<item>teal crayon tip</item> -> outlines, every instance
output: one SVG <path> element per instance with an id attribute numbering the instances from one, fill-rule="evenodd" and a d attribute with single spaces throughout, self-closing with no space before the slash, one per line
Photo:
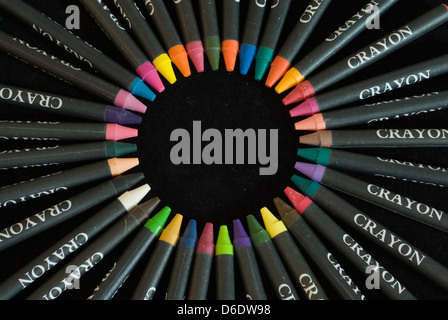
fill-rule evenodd
<path id="1" fill-rule="evenodd" d="M 249 230 L 249 234 L 252 241 L 253 245 L 256 245 L 270 240 L 270 237 L 268 233 L 257 220 L 253 215 L 249 215 L 246 217 L 247 221 Z"/>
<path id="2" fill-rule="evenodd" d="M 136 78 L 133 82 L 129 91 L 134 95 L 141 97 L 150 101 L 154 101 L 156 99 L 156 95 L 144 82 L 141 78 Z"/>
<path id="3" fill-rule="evenodd" d="M 265 47 L 259 47 L 256 55 L 255 62 L 255 80 L 260 81 L 264 76 L 272 61 L 274 55 L 274 51 L 272 49 Z"/>
<path id="4" fill-rule="evenodd" d="M 221 49 L 221 41 L 219 37 L 208 37 L 204 39 L 204 49 L 212 70 L 212 71 L 216 71 L 219 70 L 220 63 Z"/>
<path id="5" fill-rule="evenodd" d="M 329 164 L 330 156 L 330 152 L 331 150 L 327 148 L 301 148 L 297 150 L 297 155 L 300 157 L 313 162 L 324 166 L 328 166 Z"/>
<path id="6" fill-rule="evenodd" d="M 135 144 L 119 142 L 106 142 L 106 157 L 108 158 L 119 157 L 133 153 L 137 151 L 137 145 Z"/>
<path id="7" fill-rule="evenodd" d="M 257 47 L 247 44 L 242 44 L 240 48 L 239 56 L 240 62 L 240 71 L 241 75 L 247 75 L 248 72 L 256 55 Z"/>
<path id="8" fill-rule="evenodd" d="M 296 175 L 292 175 L 294 176 L 290 179 L 300 190 L 303 194 L 310 198 L 312 198 L 321 186 L 319 183 Z"/>
<path id="9" fill-rule="evenodd" d="M 166 206 L 165 207 L 161 209 L 158 213 L 151 218 L 145 223 L 145 227 L 147 228 L 156 235 L 159 236 L 163 229 L 171 212 L 171 208 L 170 208 Z"/>

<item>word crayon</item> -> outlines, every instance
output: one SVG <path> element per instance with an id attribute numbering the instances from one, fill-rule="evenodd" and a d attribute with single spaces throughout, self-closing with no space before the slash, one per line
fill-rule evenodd
<path id="1" fill-rule="evenodd" d="M 448 216 L 444 211 L 432 207 L 423 203 L 373 184 L 369 183 L 327 167 L 320 165 L 297 162 L 295 168 L 307 177 L 330 188 L 338 190 L 389 210 L 448 233 Z"/>
<path id="2" fill-rule="evenodd" d="M 274 203 L 281 219 L 293 236 L 298 242 L 301 247 L 305 251 L 316 267 L 320 269 L 322 273 L 331 284 L 340 297 L 346 300 L 365 300 L 365 297 L 331 252 L 327 248 L 318 236 L 309 225 L 301 216 L 298 211 L 290 206 L 280 198 L 275 198 Z"/>
<path id="3" fill-rule="evenodd" d="M 448 6 L 441 4 L 395 30 L 367 46 L 343 59 L 324 70 L 314 75 L 307 80 L 301 83 L 283 99 L 286 101 L 302 101 L 315 95 L 332 85 L 369 66 L 431 31 L 448 21 Z"/>
<path id="4" fill-rule="evenodd" d="M 97 49 L 40 12 L 27 4 L 21 0 L 14 1 L 0 0 L 0 6 L 11 14 L 18 18 L 23 22 L 27 24 L 40 34 L 60 46 L 83 62 L 92 69 L 97 70 L 111 81 L 132 94 L 151 101 L 155 101 L 156 95 L 146 85 L 142 79 L 138 77 Z"/>
<path id="5" fill-rule="evenodd" d="M 224 1 L 222 4 L 222 19 L 223 21 L 222 44 L 221 43 L 222 52 L 227 72 L 233 72 L 234 70 L 239 51 L 240 27 L 240 0 L 232 0 L 230 1 Z"/>
<path id="6" fill-rule="evenodd" d="M 108 141 L 104 142 L 98 142 L 64 145 L 57 145 L 53 146 L 22 149 L 6 150 L 0 152 L 0 170 L 27 168 L 51 165 L 57 165 L 65 163 L 70 163 L 120 157 L 137 151 L 137 147 L 135 144 Z"/>
<path id="7" fill-rule="evenodd" d="M 206 55 L 210 64 L 212 71 L 218 71 L 220 63 L 221 45 L 221 40 L 219 30 L 218 19 L 217 15 L 216 2 L 215 0 L 198 0 L 199 9 L 199 13 L 201 18 L 202 26 L 203 41 Z"/>
<path id="8" fill-rule="evenodd" d="M 249 234 L 258 257 L 260 258 L 270 280 L 273 289 L 277 298 L 283 300 L 300 300 L 293 283 L 274 245 L 267 232 L 261 226 L 253 215 L 246 216 L 249 229 Z"/>
<path id="9" fill-rule="evenodd" d="M 70 219 L 123 192 L 129 189 L 130 185 L 134 184 L 143 179 L 143 174 L 132 174 L 117 177 L 106 182 L 89 189 L 39 212 L 13 224 L 3 229 L 0 233 L 0 251 L 6 249 L 62 223 Z"/>
<path id="10" fill-rule="evenodd" d="M 28 140 L 73 141 L 71 140 L 98 141 L 117 141 L 137 137 L 138 133 L 137 129 L 127 127 L 116 124 L 102 123 L 57 122 L 21 121 L 0 120 L 0 136 L 6 140 L 17 140 L 21 139 Z"/>
<path id="11" fill-rule="evenodd" d="M 267 300 L 267 298 L 255 253 L 251 241 L 240 220 L 237 219 L 233 221 L 234 238 L 233 239 L 234 249 L 247 299 L 250 300 Z"/>
<path id="12" fill-rule="evenodd" d="M 326 212 L 334 216 L 340 221 L 351 227 L 379 246 L 383 248 L 401 261 L 446 290 L 448 289 L 448 269 L 432 258 L 383 226 L 379 223 L 331 191 L 326 187 L 314 181 L 294 175 L 292 180 L 302 193 L 313 201 Z"/>
<path id="13" fill-rule="evenodd" d="M 312 33 L 331 3 L 331 0 L 327 1 L 311 0 L 287 38 L 278 51 L 270 66 L 270 70 L 266 80 L 266 86 L 270 88 L 283 77 L 290 67 L 293 60 L 298 54 Z"/>
<path id="14" fill-rule="evenodd" d="M 157 29 L 161 40 L 167 50 L 172 61 L 180 71 L 184 77 L 188 77 L 191 75 L 191 71 L 188 59 L 188 55 L 178 33 L 168 10 L 165 4 L 165 0 L 152 0 L 150 1 L 144 1 L 148 13 L 150 17 Z"/>
<path id="15" fill-rule="evenodd" d="M 317 147 L 332 148 L 352 148 L 356 147 L 360 148 L 371 147 L 425 147 L 445 147 L 448 139 L 448 129 L 378 129 L 376 130 L 330 130 L 320 131 L 300 137 L 300 143 Z"/>
<path id="16" fill-rule="evenodd" d="M 187 300 L 206 300 L 207 298 L 211 271 L 215 249 L 213 227 L 213 223 L 206 223 L 198 242 L 196 248 L 192 272 L 188 291 Z"/>
<path id="17" fill-rule="evenodd" d="M 289 232 L 283 222 L 278 220 L 267 207 L 260 209 L 266 230 L 271 238 L 284 261 L 286 266 L 290 271 L 299 288 L 301 288 L 303 295 L 309 300 L 329 300 L 319 281 Z"/>
<path id="18" fill-rule="evenodd" d="M 198 241 L 197 232 L 197 220 L 191 219 L 188 223 L 186 228 L 181 238 L 180 238 L 177 246 L 172 268 L 166 296 L 166 300 L 184 300 L 188 281 L 197 241 Z"/>
<path id="19" fill-rule="evenodd" d="M 177 214 L 162 232 L 159 239 L 145 268 L 138 284 L 133 294 L 132 299 L 135 300 L 152 300 L 155 294 L 159 282 L 165 270 L 173 251 L 176 246 L 179 239 L 179 235 L 183 217 L 183 215 Z"/>
<path id="20" fill-rule="evenodd" d="M 234 262 L 234 248 L 231 242 L 227 226 L 224 225 L 220 227 L 215 248 L 216 270 L 216 300 L 235 300 L 235 285 Z"/>
<path id="21" fill-rule="evenodd" d="M 98 180 L 118 176 L 127 171 L 137 166 L 139 162 L 137 158 L 112 158 L 107 160 L 103 160 L 83 166 L 54 173 L 27 181 L 22 182 L 0 188 L 0 207 L 4 207 L 44 196 L 50 195 L 60 191 L 67 190 L 73 187 Z"/>
<path id="22" fill-rule="evenodd" d="M 276 6 L 272 5 L 262 34 L 260 40 L 255 58 L 255 79 L 258 81 L 262 79 L 268 67 L 272 61 L 276 49 L 288 14 L 291 3 L 291 0 L 279 0 Z"/>
<path id="23" fill-rule="evenodd" d="M 133 238 L 129 245 L 126 247 L 105 278 L 94 290 L 91 296 L 89 296 L 88 300 L 110 300 L 112 299 L 134 269 L 155 239 L 160 235 L 170 213 L 170 209 L 166 207 L 149 219 L 137 234 Z"/>
<path id="24" fill-rule="evenodd" d="M 173 0 L 174 5 L 182 33 L 185 44 L 185 48 L 189 57 L 193 63 L 195 67 L 197 72 L 202 73 L 204 70 L 204 47 L 199 29 L 198 24 L 192 2 L 191 0 Z M 228 1 L 223 4 L 225 5 Z"/>
<path id="25" fill-rule="evenodd" d="M 442 55 L 442 56 L 419 63 L 358 82 L 308 98 L 291 111 L 295 116 L 309 115 L 333 109 L 337 107 L 357 101 L 361 101 L 412 85 L 421 83 L 433 78 L 448 73 L 448 62 L 447 64 L 448 55 Z M 282 102 L 289 104 L 295 102 L 295 98 L 290 100 L 285 98 Z"/>
<path id="26" fill-rule="evenodd" d="M 156 35 L 137 6 L 134 0 L 118 0 L 114 2 L 122 16 L 126 21 L 129 28 L 132 32 L 142 49 L 152 62 L 152 63 L 157 70 L 170 84 L 174 84 L 177 80 L 172 66 L 172 62 Z"/>
<path id="27" fill-rule="evenodd" d="M 45 250 L 2 283 L 0 285 L 0 299 L 11 299 L 23 290 L 30 290 L 42 281 L 47 272 L 51 270 L 60 263 L 82 248 L 104 230 L 107 228 L 120 217 L 129 212 L 137 206 L 149 190 L 148 186 L 144 185 L 133 190 L 127 191 L 120 196 L 103 207 L 96 213 Z M 160 202 L 157 197 L 150 200 L 153 204 L 153 208 Z"/>
<path id="28" fill-rule="evenodd" d="M 99 263 L 115 248 L 146 221 L 154 209 L 154 200 L 148 200 L 140 205 L 136 206 L 127 214 L 121 218 L 95 239 L 85 248 L 74 257 L 67 265 L 72 266 L 78 266 L 68 275 L 65 268 L 60 269 L 32 293 L 26 300 L 55 300 L 61 296 L 66 290 L 73 288 L 84 275 L 95 267 Z"/>
<path id="29" fill-rule="evenodd" d="M 147 83 L 158 92 L 163 92 L 165 88 L 158 74 L 157 70 L 133 39 L 121 25 L 118 20 L 113 14 L 105 3 L 101 0 L 96 1 L 80 0 L 81 4 L 85 7 L 95 21 L 106 35 L 132 67 L 139 76 Z"/>
<path id="30" fill-rule="evenodd" d="M 324 211 L 308 198 L 289 188 L 285 192 L 293 205 L 315 231 L 334 245 L 336 249 L 362 273 L 368 278 L 369 274 L 365 272 L 367 267 L 374 268 L 382 273 L 379 279 L 379 287 L 386 296 L 394 300 L 417 300 L 403 284 L 402 284 L 388 271 L 370 254 L 349 234 L 331 219 Z M 365 259 L 368 255 L 369 259 Z"/>
<path id="31" fill-rule="evenodd" d="M 430 185 L 444 187 L 448 187 L 448 176 L 446 176 L 448 169 L 438 166 L 425 164 L 415 163 L 408 161 L 361 154 L 335 149 L 321 148 L 300 148 L 297 153 L 298 156 L 321 165 L 329 167 L 338 170 L 369 174 L 376 176 L 385 177 L 418 183 L 424 183 Z"/>
<path id="32" fill-rule="evenodd" d="M 57 78 L 64 80 L 74 86 L 76 86 L 118 107 L 142 113 L 146 113 L 147 107 L 130 93 L 119 87 L 77 67 L 57 58 L 49 54 L 35 46 L 17 38 L 12 37 L 4 32 L 0 32 L 0 49 L 14 57 L 46 71 Z"/>

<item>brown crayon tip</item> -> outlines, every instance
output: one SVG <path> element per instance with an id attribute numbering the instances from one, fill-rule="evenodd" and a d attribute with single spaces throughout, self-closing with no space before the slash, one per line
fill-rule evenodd
<path id="1" fill-rule="evenodd" d="M 299 139 L 300 143 L 303 144 L 318 147 L 327 148 L 331 148 L 332 146 L 332 131 L 320 131 L 318 132 L 317 132 L 302 136 Z"/>

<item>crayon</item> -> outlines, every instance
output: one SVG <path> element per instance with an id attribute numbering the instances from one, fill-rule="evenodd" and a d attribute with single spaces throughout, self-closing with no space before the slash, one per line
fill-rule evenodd
<path id="1" fill-rule="evenodd" d="M 249 6 L 245 20 L 244 29 L 241 37 L 239 54 L 240 64 L 240 73 L 246 76 L 255 58 L 260 37 L 267 3 L 266 1 L 260 3 L 256 0 L 250 0 Z"/>
<path id="2" fill-rule="evenodd" d="M 216 4 L 215 0 L 198 0 L 199 10 L 200 15 L 202 24 L 202 30 L 203 40 L 205 52 L 211 67 L 212 71 L 218 71 L 220 63 L 221 45 L 221 40 L 219 30 L 218 20 L 217 13 Z"/>
<path id="3" fill-rule="evenodd" d="M 14 57 L 22 60 L 34 66 L 46 71 L 57 78 L 63 80 L 104 100 L 118 107 L 142 113 L 146 113 L 147 107 L 129 92 L 96 76 L 53 56 L 35 46 L 17 38 L 12 37 L 4 32 L 0 32 L 0 49 Z"/>
<path id="4" fill-rule="evenodd" d="M 143 174 L 119 176 L 96 186 L 58 203 L 11 225 L 3 229 L 0 233 L 0 252 L 45 231 L 66 221 L 88 210 L 125 191 L 129 188 L 130 184 L 142 179 L 143 179 Z"/>
<path id="5" fill-rule="evenodd" d="M 448 108 L 448 91 L 443 92 L 429 93 L 421 96 L 409 97 L 390 102 L 386 101 L 378 104 L 373 104 L 323 112 L 315 114 L 305 119 L 295 123 L 295 130 L 316 131 L 338 129 L 356 125 L 376 123 L 404 117 L 417 116 L 440 111 Z"/>
<path id="6" fill-rule="evenodd" d="M 328 187 L 332 188 L 384 208 L 401 215 L 445 232 L 448 232 L 448 216 L 444 211 L 432 207 L 426 204 L 389 190 L 375 184 L 369 183 L 338 171 L 321 165 L 297 162 L 294 168 L 309 178 Z"/>
<path id="7" fill-rule="evenodd" d="M 237 219 L 233 221 L 233 227 L 234 235 L 233 239 L 234 249 L 242 280 L 246 295 L 246 299 L 255 301 L 260 300 L 267 300 L 267 296 L 265 290 L 255 253 L 250 238 L 246 232 L 240 220 Z"/>
<path id="8" fill-rule="evenodd" d="M 281 35 L 289 10 L 291 4 L 291 0 L 279 0 L 276 6 L 272 5 L 267 18 L 262 35 L 261 36 L 255 60 L 255 80 L 259 81 L 263 78 L 266 71 L 271 63 Z"/>
<path id="9" fill-rule="evenodd" d="M 231 242 L 227 226 L 224 225 L 220 227 L 215 249 L 216 269 L 216 300 L 235 300 L 235 285 L 234 262 L 234 248 Z"/>
<path id="10" fill-rule="evenodd" d="M 305 297 L 309 300 L 328 300 L 328 297 L 309 264 L 287 229 L 283 222 L 278 220 L 267 207 L 261 209 L 262 218 L 266 229 L 274 244 L 288 269 Z"/>
<path id="11" fill-rule="evenodd" d="M 118 107 L 59 95 L 4 84 L 0 84 L 0 101 L 4 102 L 8 104 L 33 110 L 48 112 L 59 115 L 63 115 L 101 122 L 122 124 L 140 124 L 142 121 L 142 117 L 133 113 Z"/>
<path id="12" fill-rule="evenodd" d="M 70 141 L 80 140 L 89 141 L 116 141 L 133 138 L 138 136 L 138 130 L 133 128 L 122 126 L 117 124 L 101 123 L 67 122 L 49 122 L 27 121 L 16 121 L 0 120 L 0 136 L 6 140 L 30 139 L 37 140 Z"/>
<path id="13" fill-rule="evenodd" d="M 448 55 L 442 55 L 442 56 L 431 59 L 403 68 L 348 85 L 340 88 L 323 93 L 307 99 L 289 112 L 294 116 L 303 116 L 331 110 L 337 107 L 354 102 L 373 98 L 380 95 L 412 85 L 421 83 L 438 76 L 448 73 L 448 62 L 447 64 Z M 290 101 L 284 99 L 285 103 L 290 105 Z"/>
<path id="14" fill-rule="evenodd" d="M 107 160 L 103 160 L 82 166 L 54 173 L 0 188 L 0 207 L 4 207 L 44 196 L 50 195 L 60 191 L 67 190 L 73 187 L 98 180 L 117 176 L 137 166 L 138 162 L 138 158 L 112 158 Z"/>
<path id="15" fill-rule="evenodd" d="M 88 297 L 88 300 L 111 300 L 115 295 L 138 264 L 153 242 L 160 234 L 165 225 L 171 210 L 167 207 L 164 208 L 148 220 L 145 225 L 141 228 L 121 254 L 105 278 L 94 290 L 91 296 Z"/>
<path id="16" fill-rule="evenodd" d="M 223 26 L 222 37 L 222 44 L 221 44 L 224 61 L 228 72 L 233 72 L 234 70 L 239 51 L 240 29 L 240 0 L 232 0 L 230 1 L 224 1 L 222 4 L 222 22 Z"/>
<path id="17" fill-rule="evenodd" d="M 21 149 L 7 150 L 0 152 L 0 170 L 27 168 L 51 165 L 58 165 L 64 163 L 72 163 L 76 162 L 97 160 L 120 157 L 137 151 L 137 146 L 134 144 L 108 141 L 106 142 L 96 142 L 65 145 L 59 145 L 44 147 Z"/>
<path id="18" fill-rule="evenodd" d="M 399 236 L 395 234 L 375 220 L 337 195 L 326 187 L 314 181 L 294 175 L 292 180 L 302 193 L 313 201 L 326 212 L 332 215 L 340 221 L 351 227 L 365 237 L 385 250 L 404 263 L 412 268 L 420 274 L 426 277 L 446 290 L 448 289 L 448 268 L 447 268 Z"/>
<path id="19" fill-rule="evenodd" d="M 327 248 L 320 238 L 313 230 L 307 222 L 301 216 L 298 211 L 290 206 L 280 198 L 275 198 L 274 203 L 281 218 L 289 231 L 297 241 L 300 246 L 304 250 L 315 266 L 319 269 L 335 290 L 339 296 L 345 300 L 365 300 L 366 298 L 361 291 L 334 256 Z"/>
<path id="20" fill-rule="evenodd" d="M 144 52 L 158 71 L 170 84 L 174 84 L 177 80 L 173 69 L 172 62 L 156 35 L 142 14 L 134 0 L 118 0 L 113 2 L 119 10 L 122 16 L 126 21 L 129 28 Z"/>
<path id="21" fill-rule="evenodd" d="M 319 207 L 307 197 L 302 195 L 291 188 L 286 188 L 285 193 L 290 201 L 301 215 L 318 234 L 332 244 L 359 272 L 368 278 L 369 274 L 365 272 L 367 267 L 375 267 L 380 272 L 379 283 L 380 290 L 389 298 L 395 300 L 416 300 L 416 297 L 388 271 L 369 253 L 348 233 L 343 229 L 333 220 Z M 369 256 L 367 261 L 364 257 Z"/>
<path id="22" fill-rule="evenodd" d="M 181 238 L 180 238 L 177 246 L 167 290 L 166 300 L 184 300 L 188 281 L 197 241 L 198 241 L 197 232 L 197 220 L 191 219 L 188 224 Z"/>
<path id="23" fill-rule="evenodd" d="M 300 137 L 300 143 L 317 147 L 332 148 L 346 148 L 387 147 L 415 147 L 413 148 L 445 147 L 448 139 L 448 129 L 439 128 L 435 129 L 388 129 L 366 130 L 330 130 L 320 131 L 306 135 Z"/>
<path id="24" fill-rule="evenodd" d="M 299 102 L 316 95 L 325 89 L 338 82 L 371 65 L 433 30 L 448 21 L 448 6 L 441 4 L 421 15 L 417 18 L 409 22 L 352 54 L 309 78 L 305 81 L 301 83 L 283 99 L 283 103 L 286 104 L 292 101 Z"/>
<path id="25" fill-rule="evenodd" d="M 198 24 L 192 2 L 191 0 L 173 0 L 178 20 L 182 33 L 185 45 L 185 48 L 189 57 L 193 63 L 197 72 L 202 73 L 204 70 L 204 47 L 199 29 Z"/>
<path id="26" fill-rule="evenodd" d="M 394 179 L 418 183 L 423 183 L 434 186 L 444 187 L 448 187 L 448 178 L 446 175 L 448 169 L 439 166 L 416 163 L 404 160 L 392 159 L 376 156 L 372 156 L 335 149 L 321 148 L 300 148 L 297 153 L 298 156 L 321 165 L 329 167 L 337 170 L 368 174 L 375 176 L 390 177 Z"/>
<path id="27" fill-rule="evenodd" d="M 155 101 L 156 95 L 147 86 L 142 79 L 133 74 L 127 69 L 101 52 L 97 49 L 40 12 L 27 4 L 21 0 L 14 1 L 0 0 L 0 6 L 9 13 L 13 15 L 53 42 L 67 51 L 83 62 L 89 67 L 100 72 L 112 82 L 134 95 L 138 96 L 151 101 Z"/>
<path id="28" fill-rule="evenodd" d="M 311 35 L 317 25 L 326 11 L 332 0 L 328 1 L 311 0 L 305 10 L 300 17 L 298 21 L 278 51 L 278 52 L 270 65 L 270 69 L 266 80 L 265 85 L 270 88 L 283 77 L 290 67 L 293 60 L 299 53 Z"/>
<path id="29" fill-rule="evenodd" d="M 121 218 L 96 238 L 74 257 L 66 266 L 77 266 L 72 272 L 68 274 L 65 268 L 61 268 L 48 279 L 26 298 L 28 300 L 56 300 L 67 290 L 74 287 L 79 280 L 89 271 L 90 271 L 99 263 L 114 249 L 128 237 L 137 229 L 143 225 L 154 209 L 154 201 L 150 200 L 133 208 L 131 211 Z"/>
<path id="30" fill-rule="evenodd" d="M 191 71 L 188 59 L 188 55 L 177 31 L 175 25 L 165 4 L 165 0 L 153 0 L 149 1 L 145 1 L 145 6 L 150 17 L 157 29 L 162 42 L 168 51 L 168 55 L 184 77 L 188 77 L 191 75 Z"/>
<path id="31" fill-rule="evenodd" d="M 141 276 L 138 284 L 132 296 L 132 300 L 152 300 L 155 294 L 159 282 L 166 269 L 169 260 L 179 239 L 179 235 L 183 217 L 182 215 L 177 214 L 162 232 L 158 241 L 157 242 L 149 260 Z"/>
<path id="32" fill-rule="evenodd" d="M 247 215 L 247 221 L 249 229 L 249 234 L 257 255 L 261 260 L 275 293 L 276 297 L 281 300 L 300 300 L 293 283 L 268 233 L 261 226 L 253 215 Z"/>
<path id="33" fill-rule="evenodd" d="M 187 300 L 206 300 L 207 298 L 214 253 L 215 249 L 213 229 L 213 223 L 206 223 L 198 242 L 196 248 L 192 272 L 187 296 Z"/>
<path id="34" fill-rule="evenodd" d="M 312 50 L 291 68 L 286 73 L 274 90 L 280 94 L 304 81 L 307 77 L 359 35 L 365 30 L 368 22 L 372 19 L 377 18 L 382 15 L 398 2 L 398 0 L 371 0 L 337 29 L 327 36 L 323 42 Z M 377 14 L 374 9 L 375 7 L 379 9 Z"/>
<path id="35" fill-rule="evenodd" d="M 143 80 L 158 92 L 160 93 L 164 91 L 165 87 L 160 78 L 156 68 L 154 66 L 149 60 L 145 53 L 139 47 L 134 40 L 121 25 L 118 20 L 113 14 L 105 3 L 101 0 L 96 1 L 80 0 L 81 4 L 85 7 L 95 21 L 135 71 Z"/>
<path id="36" fill-rule="evenodd" d="M 120 217 L 129 212 L 137 206 L 149 190 L 148 186 L 144 185 L 133 190 L 127 191 L 100 209 L 93 215 L 53 244 L 40 253 L 24 266 L 0 284 L 0 299 L 4 300 L 13 298 L 23 290 L 30 290 L 46 277 L 47 272 L 51 270 L 59 264 L 80 250 L 93 239 L 107 228 Z M 160 201 L 157 197 L 150 200 L 154 209 Z"/>

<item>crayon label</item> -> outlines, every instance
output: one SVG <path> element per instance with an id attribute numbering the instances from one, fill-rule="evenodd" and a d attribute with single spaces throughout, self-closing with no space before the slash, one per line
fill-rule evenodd
<path id="1" fill-rule="evenodd" d="M 327 255 L 327 259 L 333 266 L 338 272 L 341 277 L 349 286 L 353 291 L 356 295 L 361 295 L 362 300 L 365 300 L 365 296 L 362 294 L 360 290 L 353 281 L 347 274 L 346 272 L 333 256 L 330 252 Z"/>
<path id="2" fill-rule="evenodd" d="M 15 90 L 11 88 L 5 87 L 0 88 L 0 99 L 1 99 L 7 102 L 14 102 L 20 104 L 37 105 L 46 108 L 58 110 L 62 107 L 63 103 L 62 99 L 54 96 L 40 94 L 33 92 L 29 91 L 25 92 L 21 90 Z"/>
<path id="3" fill-rule="evenodd" d="M 300 18 L 300 22 L 306 24 L 310 22 L 317 11 L 323 2 L 323 0 L 313 0 L 311 4 L 306 8 L 304 12 Z"/>
<path id="4" fill-rule="evenodd" d="M 376 136 L 381 139 L 440 139 L 448 139 L 448 129 L 388 129 L 380 129 L 376 131 Z"/>

